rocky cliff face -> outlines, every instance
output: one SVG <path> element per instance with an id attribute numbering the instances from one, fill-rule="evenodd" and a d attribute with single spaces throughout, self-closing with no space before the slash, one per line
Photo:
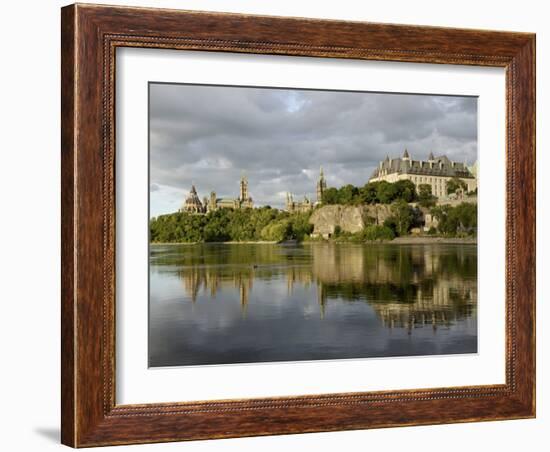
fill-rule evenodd
<path id="1" fill-rule="evenodd" d="M 340 227 L 342 231 L 353 233 L 358 232 L 364 228 L 367 224 L 383 224 L 384 220 L 391 215 L 389 205 L 365 205 L 357 206 L 327 205 L 315 210 L 310 218 L 310 223 L 314 225 L 313 235 L 326 237 L 333 234 L 336 226 Z"/>

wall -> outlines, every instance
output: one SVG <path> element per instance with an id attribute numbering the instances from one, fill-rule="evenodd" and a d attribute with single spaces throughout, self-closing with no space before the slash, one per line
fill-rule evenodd
<path id="1" fill-rule="evenodd" d="M 59 279 L 59 189 L 59 8 L 65 2 L 29 0 L 6 2 L 2 5 L 2 101 L 2 175 L 0 179 L 3 211 L 1 224 L 2 250 L 2 321 L 0 325 L 2 352 L 1 400 L 2 404 L 2 449 L 12 451 L 36 451 L 61 450 L 58 440 L 59 408 Z M 550 56 L 550 36 L 544 2 L 534 0 L 485 2 L 466 0 L 459 2 L 424 1 L 357 2 L 353 0 L 302 2 L 293 0 L 272 2 L 227 0 L 159 0 L 112 0 L 120 4 L 329 18 L 538 32 L 538 168 L 550 166 L 549 147 L 550 130 L 541 126 L 549 123 Z M 116 451 L 130 450 L 245 451 L 316 450 L 398 450 L 419 451 L 444 450 L 448 452 L 481 449 L 480 443 L 500 452 L 520 450 L 541 451 L 546 450 L 540 441 L 550 428 L 548 373 L 549 354 L 541 351 L 550 347 L 548 327 L 540 323 L 550 321 L 550 309 L 544 301 L 550 288 L 549 278 L 539 278 L 538 293 L 538 419 L 514 421 L 286 436 L 175 444 L 121 447 Z M 550 178 L 541 179 L 538 185 L 539 208 L 538 212 L 539 250 L 548 249 L 550 224 L 546 199 L 550 199 Z M 539 252 L 538 274 L 543 275 L 549 271 Z"/>

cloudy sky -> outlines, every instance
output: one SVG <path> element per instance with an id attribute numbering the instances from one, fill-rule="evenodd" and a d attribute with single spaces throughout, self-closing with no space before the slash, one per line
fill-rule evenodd
<path id="1" fill-rule="evenodd" d="M 400 157 L 406 147 L 413 158 L 426 160 L 431 150 L 436 156 L 444 154 L 453 160 L 473 164 L 477 154 L 477 99 L 470 97 L 462 97 L 259 88 L 163 84 L 152 83 L 150 89 L 150 216 L 173 212 L 180 208 L 193 182 L 201 198 L 214 190 L 218 197 L 237 197 L 240 177 L 243 173 L 248 177 L 250 193 L 256 205 L 284 206 L 286 191 L 291 192 L 298 201 L 306 194 L 313 200 L 319 169 L 322 164 L 329 187 L 348 184 L 365 185 L 374 168 L 385 156 Z"/>

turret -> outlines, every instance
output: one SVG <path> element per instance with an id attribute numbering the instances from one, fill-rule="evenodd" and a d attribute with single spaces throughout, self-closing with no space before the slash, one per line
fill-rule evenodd
<path id="1" fill-rule="evenodd" d="M 326 181 L 324 177 L 324 173 L 321 165 L 319 177 L 316 188 L 317 202 L 322 202 L 322 200 L 323 194 L 326 189 Z"/>
<path id="2" fill-rule="evenodd" d="M 241 202 L 247 200 L 248 200 L 249 196 L 248 191 L 248 182 L 246 176 L 242 175 L 240 182 L 240 193 L 239 198 Z"/>

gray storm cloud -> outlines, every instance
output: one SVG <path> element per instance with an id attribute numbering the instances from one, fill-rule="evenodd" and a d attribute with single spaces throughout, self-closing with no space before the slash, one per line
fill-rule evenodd
<path id="1" fill-rule="evenodd" d="M 283 206 L 287 190 L 297 197 L 304 195 L 313 196 L 319 166 L 323 165 L 329 186 L 338 186 L 348 183 L 364 185 L 377 163 L 386 156 L 398 157 L 406 147 L 415 159 L 426 159 L 431 150 L 437 155 L 444 154 L 457 161 L 472 163 L 477 159 L 477 98 L 470 97 L 257 88 L 150 83 L 150 162 L 151 216 L 172 212 L 179 208 L 193 182 L 202 198 L 214 190 L 220 196 L 237 196 L 239 176 L 246 173 L 255 205 Z"/>

